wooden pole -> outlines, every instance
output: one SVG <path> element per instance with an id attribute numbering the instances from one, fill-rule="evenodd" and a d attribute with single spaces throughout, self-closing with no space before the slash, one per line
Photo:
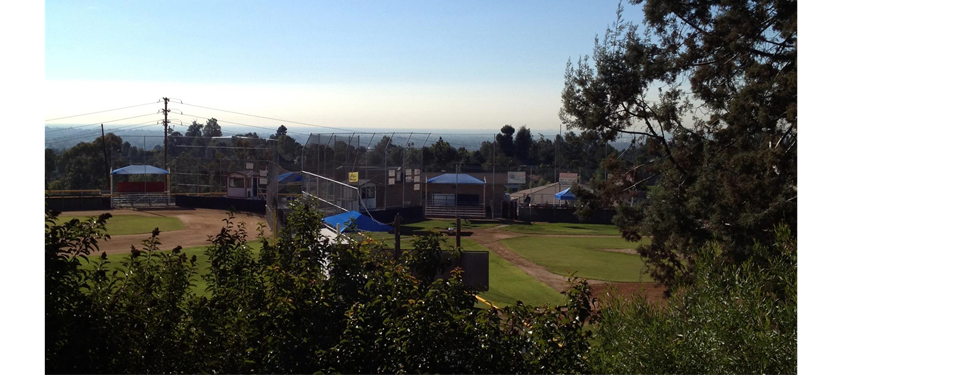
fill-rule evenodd
<path id="1" fill-rule="evenodd" d="M 107 175 L 107 179 L 110 180 L 111 172 L 109 166 L 109 160 L 106 142 L 103 124 L 101 124 L 101 133 L 102 135 L 101 140 L 103 145 L 105 171 Z M 111 183 L 111 189 L 112 187 L 112 181 Z"/>
<path id="2" fill-rule="evenodd" d="M 457 249 L 461 248 L 461 221 L 459 216 L 457 216 L 456 221 L 456 247 Z"/>
<path id="3" fill-rule="evenodd" d="M 394 256 L 395 260 L 399 260 L 400 254 L 400 228 L 401 230 L 400 224 L 403 218 L 397 213 L 394 221 L 395 243 Z"/>

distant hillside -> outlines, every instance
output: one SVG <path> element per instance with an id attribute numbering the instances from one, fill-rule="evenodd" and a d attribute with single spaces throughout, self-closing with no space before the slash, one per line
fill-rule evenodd
<path id="1" fill-rule="evenodd" d="M 393 135 L 394 142 L 404 142 L 409 138 L 411 143 L 431 145 L 440 137 L 456 148 L 463 147 L 470 151 L 479 150 L 483 142 L 492 142 L 498 130 L 486 130 L 490 135 L 483 135 L 486 131 L 476 130 L 463 130 L 459 131 L 445 130 L 441 133 L 435 129 L 416 129 L 403 131 L 379 129 L 364 129 L 360 138 L 361 145 L 365 147 L 373 136 L 373 145 L 384 135 Z M 81 142 L 90 142 L 101 135 L 100 126 L 85 126 L 81 128 L 73 128 L 82 125 L 65 125 L 58 127 L 45 127 L 45 148 L 67 149 Z M 105 133 L 113 133 L 139 148 L 151 149 L 162 146 L 163 132 L 158 125 L 109 125 L 105 126 Z M 275 133 L 269 130 L 238 127 L 222 126 L 224 137 L 254 132 L 263 139 Z M 287 134 L 303 145 L 311 132 L 324 135 L 323 141 L 332 133 L 320 131 L 320 129 L 290 128 Z M 540 135 L 549 140 L 554 139 L 558 132 L 542 132 L 532 131 L 534 139 L 539 139 Z M 615 148 L 622 151 L 631 143 L 627 140 L 610 143 Z M 186 126 L 175 125 L 173 129 L 182 133 L 186 131 Z M 350 136 L 348 132 L 336 132 L 338 137 Z M 409 133 L 420 133 L 411 137 Z M 317 142 L 316 135 L 311 143 Z"/>

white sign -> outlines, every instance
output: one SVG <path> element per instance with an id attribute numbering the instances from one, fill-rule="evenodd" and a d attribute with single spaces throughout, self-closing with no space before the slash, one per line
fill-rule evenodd
<path id="1" fill-rule="evenodd" d="M 521 171 L 522 172 L 507 172 L 507 184 L 522 184 L 526 183 L 526 177 L 525 172 Z"/>
<path id="2" fill-rule="evenodd" d="M 578 182 L 578 174 L 576 173 L 559 173 L 559 182 L 563 184 L 571 184 L 571 185 L 577 182 Z"/>

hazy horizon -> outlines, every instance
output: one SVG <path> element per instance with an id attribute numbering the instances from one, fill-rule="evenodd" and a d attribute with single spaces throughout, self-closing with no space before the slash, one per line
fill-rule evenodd
<path id="1" fill-rule="evenodd" d="M 207 109 L 213 108 L 340 129 L 363 131 L 379 128 L 430 131 L 496 131 L 505 124 L 528 127 L 534 132 L 559 131 L 560 98 L 567 62 L 592 53 L 595 39 L 616 19 L 617 1 L 444 2 L 428 1 L 359 3 L 319 2 L 264 3 L 241 1 L 231 3 L 193 2 L 156 3 L 105 1 L 78 2 L 53 0 L 45 2 L 45 124 L 87 124 L 143 115 L 134 123 L 160 119 L 161 97 L 171 97 L 169 118 L 183 123 L 212 117 L 241 124 L 259 124 L 242 115 Z M 641 23 L 641 7 L 625 5 L 624 18 Z M 154 105 L 63 119 L 68 116 L 144 104 Z"/>

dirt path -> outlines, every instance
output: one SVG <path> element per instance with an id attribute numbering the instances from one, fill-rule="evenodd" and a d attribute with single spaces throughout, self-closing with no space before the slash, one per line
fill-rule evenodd
<path id="1" fill-rule="evenodd" d="M 557 291 L 564 291 L 569 287 L 565 277 L 555 274 L 543 267 L 519 255 L 500 243 L 500 240 L 522 236 L 522 235 L 510 232 L 501 231 L 496 228 L 491 228 L 487 229 L 475 229 L 470 237 L 471 239 L 515 265 L 529 275 L 546 284 Z"/>
<path id="2" fill-rule="evenodd" d="M 611 252 L 629 254 L 637 254 L 636 250 L 634 249 L 626 249 L 606 248 L 602 248 L 598 249 L 595 249 L 599 251 Z"/>
<path id="3" fill-rule="evenodd" d="M 177 217 L 183 224 L 185 229 L 160 233 L 161 249 L 170 249 L 178 245 L 183 247 L 204 246 L 209 244 L 208 237 L 218 234 L 225 224 L 224 220 L 228 216 L 226 211 L 207 209 L 177 209 L 143 210 L 116 209 L 103 211 L 73 211 L 64 214 L 71 216 L 95 216 L 107 211 L 115 216 L 122 215 L 156 216 L 161 217 Z M 142 240 L 148 238 L 150 234 L 112 235 L 111 239 L 100 243 L 100 250 L 109 254 L 128 254 L 132 245 L 139 248 Z M 257 235 L 257 222 L 267 223 L 262 215 L 241 212 L 234 215 L 234 226 L 243 221 L 249 240 L 254 240 Z M 264 236 L 271 236 L 270 228 L 265 226 Z"/>

